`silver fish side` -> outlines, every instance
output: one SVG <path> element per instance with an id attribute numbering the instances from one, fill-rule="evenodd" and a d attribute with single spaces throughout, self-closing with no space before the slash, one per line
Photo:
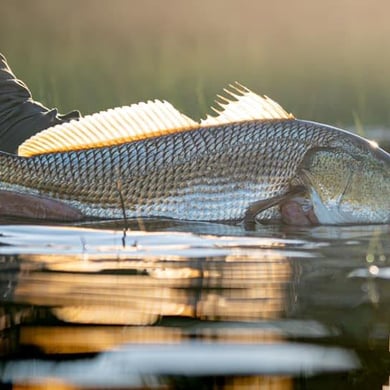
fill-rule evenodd
<path id="1" fill-rule="evenodd" d="M 352 134 L 327 126 L 299 120 L 255 120 L 201 128 L 114 146 L 67 152 L 44 154 L 28 158 L 0 153 L 0 189 L 43 195 L 60 200 L 77 208 L 87 217 L 107 218 L 119 218 L 123 216 L 122 199 L 127 218 L 163 217 L 188 220 L 211 221 L 232 221 L 242 219 L 251 204 L 261 199 L 268 199 L 287 192 L 307 151 L 317 147 L 326 147 L 340 141 L 345 144 L 362 141 Z M 276 218 L 279 214 L 276 207 L 262 212 L 262 219 Z"/>

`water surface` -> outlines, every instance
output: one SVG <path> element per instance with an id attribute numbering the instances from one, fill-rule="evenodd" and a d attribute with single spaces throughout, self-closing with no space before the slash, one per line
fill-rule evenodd
<path id="1" fill-rule="evenodd" d="M 390 373 L 389 337 L 390 311 L 390 226 L 321 227 L 295 228 L 278 225 L 260 226 L 253 231 L 246 231 L 240 227 L 216 224 L 143 221 L 125 231 L 116 222 L 94 226 L 63 227 L 30 225 L 4 225 L 0 226 L 1 308 L 0 325 L 2 329 L 0 379 L 4 385 L 27 388 L 116 389 L 150 388 L 255 389 L 327 389 L 331 386 L 342 389 L 385 389 Z"/>

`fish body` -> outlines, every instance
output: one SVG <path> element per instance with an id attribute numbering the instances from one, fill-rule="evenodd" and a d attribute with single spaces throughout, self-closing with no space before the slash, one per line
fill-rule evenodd
<path id="1" fill-rule="evenodd" d="M 296 185 L 305 186 L 320 223 L 390 223 L 390 158 L 387 153 L 354 134 L 325 125 L 284 116 L 283 118 L 252 118 L 215 124 L 211 118 L 199 126 L 181 131 L 122 142 L 111 145 L 40 153 L 27 157 L 0 153 L 0 189 L 45 196 L 62 201 L 78 209 L 87 217 L 107 219 L 127 217 L 132 218 L 162 217 L 187 220 L 210 221 L 239 221 L 244 219 L 250 207 L 258 201 L 273 199 L 289 193 Z M 255 217 L 259 220 L 268 220 L 280 217 L 278 206 L 271 204 L 261 209 Z M 360 184 L 353 182 L 365 169 L 369 173 L 364 177 L 373 179 L 368 184 L 363 180 Z M 332 187 L 334 178 L 341 174 L 336 190 L 327 190 L 326 186 Z M 345 173 L 356 161 L 360 162 L 353 174 Z M 367 207 L 367 213 L 351 210 L 357 207 Z M 373 177 L 378 169 L 382 174 L 376 182 Z M 346 215 L 339 207 L 347 204 Z M 371 203 L 372 194 L 378 194 Z"/>

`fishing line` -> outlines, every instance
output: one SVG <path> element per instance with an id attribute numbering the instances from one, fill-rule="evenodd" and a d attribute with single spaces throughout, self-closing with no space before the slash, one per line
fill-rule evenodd
<path id="1" fill-rule="evenodd" d="M 119 178 L 116 183 L 116 188 L 118 192 L 122 210 L 123 215 L 124 225 L 122 241 L 122 245 L 125 249 L 126 245 L 126 233 L 129 228 L 128 221 L 126 214 L 126 212 L 124 200 L 121 189 L 121 181 Z"/>

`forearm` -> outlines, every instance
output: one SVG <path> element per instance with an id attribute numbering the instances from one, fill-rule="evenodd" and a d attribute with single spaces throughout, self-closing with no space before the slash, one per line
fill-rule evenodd
<path id="1" fill-rule="evenodd" d="M 23 141 L 41 130 L 60 123 L 79 118 L 80 114 L 77 110 L 65 115 L 59 115 L 57 109 L 49 109 L 39 103 L 34 101 L 28 88 L 23 82 L 17 79 L 9 67 L 4 56 L 0 54 L 0 150 L 12 153 L 16 151 L 18 145 L 20 145 Z"/>

